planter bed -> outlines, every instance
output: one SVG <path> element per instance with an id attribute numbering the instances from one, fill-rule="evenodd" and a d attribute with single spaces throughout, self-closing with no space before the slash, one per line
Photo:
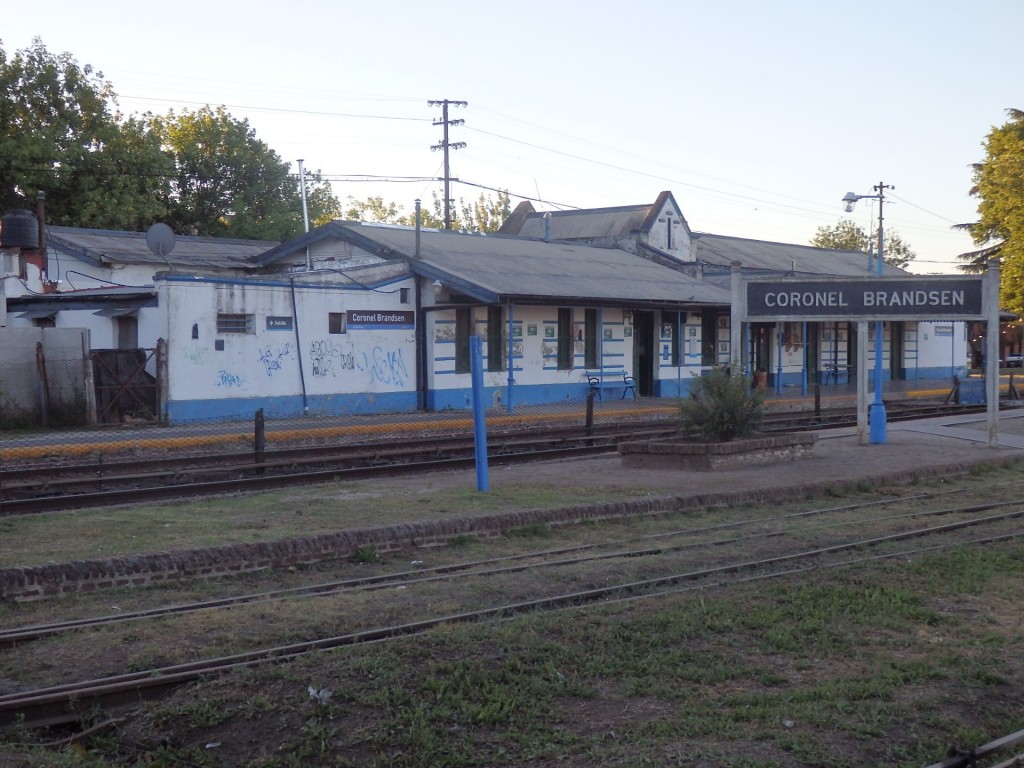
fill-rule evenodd
<path id="1" fill-rule="evenodd" d="M 705 443 L 679 438 L 672 438 L 664 440 L 630 441 L 619 443 L 618 450 L 625 467 L 700 470 L 704 471 L 770 464 L 796 459 L 812 451 L 818 436 L 812 433 L 792 433 L 782 435 L 762 436 L 715 443 Z"/>

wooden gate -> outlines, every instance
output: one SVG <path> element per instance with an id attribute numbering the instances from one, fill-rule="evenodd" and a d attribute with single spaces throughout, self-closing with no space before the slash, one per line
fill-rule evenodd
<path id="1" fill-rule="evenodd" d="M 157 421 L 159 413 L 159 384 L 157 376 L 157 349 L 116 349 L 112 350 L 92 350 L 92 358 L 96 403 L 97 423 L 103 424 L 122 423 L 133 420 Z"/>

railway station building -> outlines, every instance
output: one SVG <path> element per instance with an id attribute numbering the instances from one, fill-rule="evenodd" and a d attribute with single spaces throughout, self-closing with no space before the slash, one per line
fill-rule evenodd
<path id="1" fill-rule="evenodd" d="M 468 408 L 471 397 L 469 338 L 483 339 L 485 388 L 491 405 L 510 407 L 585 399 L 595 381 L 600 397 L 685 395 L 694 376 L 734 361 L 766 375 L 769 385 L 796 386 L 808 379 L 826 385 L 845 384 L 854 374 L 856 334 L 844 323 L 749 324 L 742 350 L 730 349 L 730 275 L 734 262 L 748 275 L 861 277 L 875 270 L 866 254 L 692 232 L 671 193 L 662 192 L 652 204 L 545 213 L 521 203 L 498 233 L 484 235 L 334 221 L 284 243 L 177 237 L 171 247 L 153 248 L 145 233 L 110 232 L 49 226 L 39 249 L 20 251 L 15 291 L 8 287 L 4 320 L 8 328 L 85 328 L 93 350 L 146 358 L 141 377 L 151 379 L 158 398 L 154 414 L 170 422 L 248 418 L 261 407 L 268 417 Z M 919 379 L 951 377 L 967 358 L 963 322 L 886 322 L 883 344 L 890 377 Z M 886 276 L 906 274 L 886 264 Z"/>

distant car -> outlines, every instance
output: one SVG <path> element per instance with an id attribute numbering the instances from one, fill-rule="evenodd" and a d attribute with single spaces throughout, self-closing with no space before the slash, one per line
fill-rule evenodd
<path id="1" fill-rule="evenodd" d="M 1011 354 L 1005 356 L 1002 362 L 1002 367 L 1009 368 L 1021 368 L 1024 364 L 1024 355 L 1018 354 Z"/>

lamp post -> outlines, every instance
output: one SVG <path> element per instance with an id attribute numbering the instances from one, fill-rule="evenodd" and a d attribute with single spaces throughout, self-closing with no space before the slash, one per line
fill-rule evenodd
<path id="1" fill-rule="evenodd" d="M 886 413 L 882 397 L 883 375 L 883 321 L 878 319 L 875 323 L 875 351 L 874 396 L 870 411 L 869 426 L 870 442 L 877 444 L 885 443 L 887 438 Z M 877 194 L 867 195 L 860 195 L 850 192 L 843 197 L 844 209 L 847 213 L 853 212 L 857 200 L 865 199 L 878 199 L 879 205 L 877 273 L 880 278 L 883 274 L 884 257 L 883 244 L 883 206 L 885 189 L 894 189 L 894 187 L 881 182 L 872 188 Z"/>

